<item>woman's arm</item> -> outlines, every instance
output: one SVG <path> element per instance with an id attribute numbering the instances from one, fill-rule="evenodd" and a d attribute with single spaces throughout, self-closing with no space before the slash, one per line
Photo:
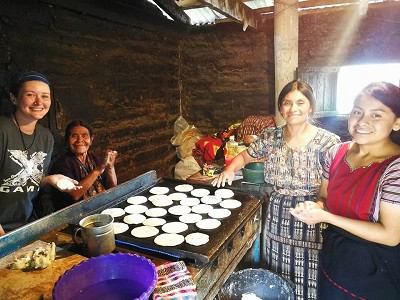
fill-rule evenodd
<path id="1" fill-rule="evenodd" d="M 107 188 L 115 187 L 117 184 L 117 177 L 115 169 L 115 161 L 117 156 L 117 152 L 116 151 L 108 150 L 107 157 L 106 171 L 107 183 Z"/>
<path id="2" fill-rule="evenodd" d="M 229 165 L 218 177 L 213 180 L 212 185 L 218 187 L 222 186 L 224 187 L 226 182 L 230 185 L 231 185 L 235 176 L 235 171 L 239 170 L 240 169 L 245 165 L 253 160 L 253 158 L 249 155 L 247 151 L 243 151 L 240 153 L 235 157 L 234 158 Z"/>
<path id="3" fill-rule="evenodd" d="M 327 194 L 326 190 L 327 184 L 327 180 L 323 181 L 316 203 L 309 201 L 299 204 L 290 210 L 290 213 L 301 221 L 310 225 L 323 222 L 331 224 L 338 227 L 366 240 L 377 243 L 390 246 L 397 246 L 400 242 L 400 205 L 381 201 L 380 204 L 380 215 L 379 222 L 372 222 L 347 218 L 333 214 L 321 208 L 321 205 L 324 204 Z"/>

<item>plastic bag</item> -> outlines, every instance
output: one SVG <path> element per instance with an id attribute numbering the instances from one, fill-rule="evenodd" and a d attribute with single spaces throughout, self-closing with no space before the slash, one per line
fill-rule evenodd
<path id="1" fill-rule="evenodd" d="M 171 141 L 172 145 L 176 146 L 180 146 L 186 139 L 197 135 L 202 135 L 200 131 L 193 125 L 188 124 L 186 120 L 181 116 L 179 116 L 174 125 L 174 134 L 170 141 Z"/>
<path id="2" fill-rule="evenodd" d="M 201 170 L 201 168 L 193 156 L 189 156 L 189 157 L 182 159 L 175 165 L 174 174 L 174 178 L 184 180 L 190 176 Z"/>
<path id="3" fill-rule="evenodd" d="M 176 146 L 177 155 L 180 159 L 188 157 L 192 155 L 192 151 L 196 146 L 196 144 L 203 136 L 199 130 L 193 125 L 188 124 L 186 120 L 181 116 L 179 116 L 174 125 L 174 135 L 171 139 L 172 145 Z"/>

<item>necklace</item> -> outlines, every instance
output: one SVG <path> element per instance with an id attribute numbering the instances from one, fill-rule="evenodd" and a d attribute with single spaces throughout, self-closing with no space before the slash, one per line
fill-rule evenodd
<path id="1" fill-rule="evenodd" d="M 29 153 L 28 151 L 32 146 L 34 144 L 36 136 L 36 125 L 34 131 L 34 135 L 32 143 L 27 147 L 24 139 L 23 134 L 20 128 L 20 126 L 18 122 L 15 114 L 14 113 L 14 118 L 19 130 L 20 135 L 23 143 L 24 148 L 23 152 L 27 157 Z"/>

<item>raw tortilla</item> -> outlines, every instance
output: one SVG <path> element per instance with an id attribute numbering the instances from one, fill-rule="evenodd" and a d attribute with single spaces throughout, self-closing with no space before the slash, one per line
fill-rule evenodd
<path id="1" fill-rule="evenodd" d="M 75 187 L 74 183 L 71 181 L 67 179 L 60 179 L 56 182 L 56 186 L 61 190 L 69 190 Z"/>
<path id="2" fill-rule="evenodd" d="M 190 192 L 192 196 L 197 197 L 201 197 L 199 198 L 206 196 L 210 194 L 210 191 L 206 189 L 202 188 L 197 188 L 199 189 L 195 189 Z"/>
<path id="3" fill-rule="evenodd" d="M 172 200 L 177 201 L 183 200 L 183 199 L 187 198 L 187 194 L 179 192 L 175 193 L 173 193 L 169 194 L 169 196 Z"/>
<path id="4" fill-rule="evenodd" d="M 180 244 L 184 242 L 184 236 L 179 234 L 171 233 L 173 234 L 168 233 L 164 233 L 159 235 L 154 239 L 154 241 L 155 243 L 161 246 L 175 246 Z"/>
<path id="5" fill-rule="evenodd" d="M 173 215 L 183 215 L 187 214 L 191 212 L 191 208 L 189 206 L 177 205 L 175 206 L 173 206 L 168 209 L 168 212 Z"/>
<path id="6" fill-rule="evenodd" d="M 175 190 L 178 192 L 191 192 L 189 191 L 193 190 L 193 186 L 189 184 L 183 184 L 175 186 Z"/>
<path id="7" fill-rule="evenodd" d="M 192 207 L 192 212 L 200 214 L 206 214 L 210 212 L 210 211 L 214 209 L 213 206 L 212 206 L 208 204 L 200 204 Z"/>
<path id="8" fill-rule="evenodd" d="M 150 189 L 149 192 L 153 194 L 167 194 L 169 192 L 169 188 L 167 187 L 154 187 Z"/>
<path id="9" fill-rule="evenodd" d="M 209 241 L 209 235 L 203 233 L 195 232 L 187 235 L 185 238 L 186 243 L 187 243 L 194 246 L 199 246 L 205 244 Z"/>
<path id="10" fill-rule="evenodd" d="M 143 225 L 152 226 L 160 226 L 165 224 L 166 222 L 166 220 L 162 218 L 149 218 L 143 221 Z"/>
<path id="11" fill-rule="evenodd" d="M 129 197 L 127 200 L 128 203 L 131 204 L 142 204 L 146 202 L 147 202 L 147 198 L 144 196 L 132 196 L 134 197 Z"/>
<path id="12" fill-rule="evenodd" d="M 214 209 L 208 213 L 208 216 L 212 218 L 219 219 L 225 218 L 231 215 L 231 211 L 227 209 L 223 208 L 217 208 L 215 209 Z"/>
<path id="13" fill-rule="evenodd" d="M 165 200 L 167 201 L 172 200 L 168 195 L 153 195 L 148 198 L 150 202 Z"/>
<path id="14" fill-rule="evenodd" d="M 198 221 L 196 224 L 197 227 L 201 229 L 213 229 L 218 228 L 221 224 L 222 223 L 218 220 L 214 219 L 205 219 Z"/>
<path id="15" fill-rule="evenodd" d="M 222 200 L 223 199 L 217 196 L 209 195 L 208 195 L 206 196 L 205 196 L 201 198 L 201 202 L 205 204 L 211 204 L 209 205 L 216 204 L 217 204 L 221 202 Z"/>
<path id="16" fill-rule="evenodd" d="M 161 228 L 164 232 L 169 233 L 180 233 L 185 231 L 188 229 L 188 225 L 184 223 L 180 222 L 171 222 L 163 225 Z"/>
<path id="17" fill-rule="evenodd" d="M 114 222 L 113 225 L 114 230 L 114 234 L 119 234 L 124 232 L 128 230 L 129 228 L 129 226 L 127 224 L 119 222 Z"/>
<path id="18" fill-rule="evenodd" d="M 152 202 L 154 206 L 159 207 L 164 207 L 169 206 L 173 204 L 173 200 L 169 198 L 165 198 L 163 199 L 157 199 L 153 201 Z"/>
<path id="19" fill-rule="evenodd" d="M 199 214 L 193 213 L 188 213 L 190 214 L 183 215 L 179 217 L 179 221 L 185 223 L 190 224 L 195 223 L 201 220 L 202 218 L 203 217 Z"/>
<path id="20" fill-rule="evenodd" d="M 126 207 L 125 208 L 125 212 L 131 214 L 141 214 L 148 210 L 148 207 L 143 205 L 130 205 Z"/>
<path id="21" fill-rule="evenodd" d="M 151 217 L 159 217 L 163 216 L 167 214 L 167 210 L 166 209 L 157 207 L 158 208 L 151 208 L 149 209 L 145 212 L 146 216 Z"/>
<path id="22" fill-rule="evenodd" d="M 132 235 L 138 238 L 146 238 L 154 236 L 158 234 L 160 230 L 155 227 L 151 226 L 141 226 L 133 229 L 131 232 Z"/>
<path id="23" fill-rule="evenodd" d="M 146 219 L 146 217 L 145 216 L 141 214 L 136 214 L 130 214 L 124 217 L 123 221 L 128 224 L 139 224 L 143 223 Z"/>
<path id="24" fill-rule="evenodd" d="M 243 204 L 241 202 L 235 199 L 226 199 L 228 200 L 223 200 L 220 204 L 221 207 L 229 209 L 234 209 L 239 207 Z"/>
<path id="25" fill-rule="evenodd" d="M 104 210 L 100 213 L 104 214 L 108 214 L 115 218 L 119 217 L 125 214 L 125 213 L 124 209 L 120 208 L 109 208 Z"/>
<path id="26" fill-rule="evenodd" d="M 234 196 L 234 192 L 232 190 L 228 189 L 218 189 L 214 192 L 214 196 L 215 195 L 221 198 L 230 198 Z"/>
<path id="27" fill-rule="evenodd" d="M 189 197 L 180 201 L 180 205 L 189 206 L 194 206 L 199 204 L 200 202 L 201 201 L 197 198 L 191 197 Z"/>

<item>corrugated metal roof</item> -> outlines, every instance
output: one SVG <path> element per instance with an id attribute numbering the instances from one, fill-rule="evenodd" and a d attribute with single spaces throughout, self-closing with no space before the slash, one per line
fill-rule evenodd
<path id="1" fill-rule="evenodd" d="M 257 23 L 256 19 L 263 16 L 273 14 L 274 0 L 201 0 L 174 0 L 172 3 L 171 0 L 146 0 L 155 5 L 170 19 L 174 19 L 174 14 L 190 18 L 184 21 L 196 26 L 215 24 L 219 22 L 232 21 L 244 22 L 244 30 L 248 25 L 256 27 Z M 353 5 L 359 6 L 360 14 L 366 14 L 369 3 L 392 2 L 396 2 L 400 0 L 320 0 L 318 1 L 298 0 L 299 11 L 314 9 L 324 9 L 334 7 Z M 164 7 L 166 3 L 170 4 L 174 4 L 172 15 L 162 9 L 157 3 Z"/>

